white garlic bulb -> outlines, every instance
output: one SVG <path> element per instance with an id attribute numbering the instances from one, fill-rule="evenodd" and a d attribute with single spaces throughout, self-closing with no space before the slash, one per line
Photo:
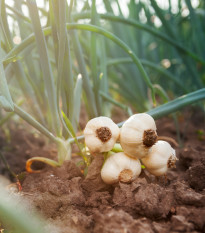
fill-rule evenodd
<path id="1" fill-rule="evenodd" d="M 121 182 L 128 183 L 134 180 L 138 177 L 141 172 L 141 165 L 139 160 L 137 159 L 132 158 L 128 156 L 123 152 L 118 152 L 120 153 L 114 153 L 109 156 L 106 160 L 101 170 L 101 176 L 103 181 L 108 184 L 112 184 L 116 183 L 120 181 Z"/>
<path id="2" fill-rule="evenodd" d="M 112 149 L 114 145 L 119 137 L 119 135 L 120 131 L 118 126 L 109 118 L 107 117 L 101 116 L 92 119 L 88 122 L 84 130 L 85 142 L 91 153 L 95 153 L 106 152 Z"/>
<path id="3" fill-rule="evenodd" d="M 129 155 L 140 159 L 146 156 L 150 148 L 155 144 L 157 140 L 156 125 L 154 119 L 149 115 L 145 113 L 139 113 L 141 114 L 136 114 L 130 117 L 123 125 L 121 129 L 120 136 L 120 143 L 125 153 Z"/>
<path id="4" fill-rule="evenodd" d="M 166 174 L 168 168 L 172 168 L 175 167 L 175 163 L 177 159 L 175 151 L 168 142 L 159 140 L 151 149 L 147 157 L 143 158 L 142 161 L 145 166 L 146 169 L 152 174 L 156 176 L 160 176 Z"/>

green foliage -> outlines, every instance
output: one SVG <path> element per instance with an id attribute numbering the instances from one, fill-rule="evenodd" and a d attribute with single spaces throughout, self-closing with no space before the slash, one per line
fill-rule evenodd
<path id="1" fill-rule="evenodd" d="M 83 103 L 86 108 L 88 117 L 92 118 L 101 115 L 110 115 L 111 106 L 115 105 L 132 115 L 131 107 L 136 112 L 146 111 L 156 118 L 171 114 L 187 105 L 205 99 L 205 33 L 204 18 L 205 6 L 204 1 L 200 0 L 198 5 L 194 7 L 190 0 L 183 1 L 178 0 L 178 4 L 174 8 L 170 0 L 166 9 L 157 4 L 156 0 L 151 0 L 146 4 L 141 0 L 131 0 L 127 2 L 116 0 L 90 1 L 77 0 L 42 0 L 43 7 L 38 6 L 35 0 L 19 0 L 10 5 L 4 0 L 0 0 L 0 107 L 10 113 L 0 120 L 0 125 L 4 124 L 14 113 L 18 115 L 56 144 L 58 149 L 58 161 L 36 157 L 29 160 L 29 165 L 34 161 L 42 161 L 52 166 L 60 166 L 67 159 L 71 159 L 71 143 L 75 142 L 79 148 L 85 164 L 89 164 L 89 159 L 83 151 L 80 142 L 81 137 L 75 137 L 79 126 L 80 109 Z M 6 216 L 11 223 L 15 223 L 20 232 L 41 232 L 37 225 L 29 229 L 27 223 L 21 220 L 26 216 L 16 213 L 12 206 L 4 207 L 4 202 L 0 197 L 0 217 Z M 104 13 L 99 12 L 98 3 L 105 9 Z M 19 106 L 19 99 L 24 99 L 22 106 Z M 184 16 L 184 8 L 188 13 Z M 160 105 L 153 108 L 156 104 Z"/>
<path id="2" fill-rule="evenodd" d="M 170 1 L 167 9 L 162 9 L 154 0 L 146 5 L 141 0 L 135 1 L 131 0 L 127 5 L 126 17 L 122 5 L 118 0 L 112 2 L 105 0 L 100 3 L 107 10 L 103 14 L 99 12 L 97 7 L 98 1 L 77 1 L 83 5 L 82 12 L 75 1 L 71 1 L 69 6 L 66 0 L 44 0 L 44 8 L 38 7 L 34 0 L 20 1 L 15 1 L 14 6 L 9 6 L 2 0 L 1 5 L 1 51 L 0 102 L 5 110 L 13 111 L 41 132 L 59 145 L 59 138 L 66 142 L 60 144 L 64 147 L 70 138 L 75 138 L 74 133 L 78 128 L 81 103 L 84 102 L 89 118 L 101 115 L 110 115 L 110 103 L 119 106 L 130 114 L 132 113 L 131 109 L 128 104 L 137 111 L 148 111 L 156 104 L 154 96 L 159 96 L 159 104 L 164 103 L 171 99 L 191 92 L 204 87 L 204 53 L 202 16 L 197 12 L 205 6 L 201 3 L 194 8 L 189 0 L 184 3 L 190 14 L 184 18 L 182 4 L 178 1 L 178 6 L 174 13 Z M 25 99 L 21 109 L 16 102 L 22 95 Z M 22 40 L 18 45 L 14 44 L 16 36 Z M 28 8 L 29 16 L 22 10 L 23 6 Z M 156 25 L 155 18 L 160 19 L 160 24 Z M 8 18 L 12 17 L 12 25 L 8 23 Z M 62 158 L 68 155 L 58 155 Z M 199 37 L 194 36 L 197 32 Z M 198 26 L 193 29 L 193 25 Z"/>

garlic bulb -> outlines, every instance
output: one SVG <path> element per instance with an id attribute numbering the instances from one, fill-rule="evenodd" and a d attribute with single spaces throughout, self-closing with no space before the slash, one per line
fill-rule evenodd
<path id="1" fill-rule="evenodd" d="M 128 156 L 123 152 L 118 152 L 120 153 L 114 153 L 109 156 L 105 162 L 101 170 L 101 176 L 103 181 L 108 184 L 113 184 L 119 182 L 129 183 L 130 182 L 137 178 L 141 172 L 141 165 L 139 160 L 137 159 L 132 158 Z"/>
<path id="2" fill-rule="evenodd" d="M 140 159 L 146 156 L 151 146 L 152 146 L 156 143 L 157 139 L 156 126 L 154 119 L 149 115 L 145 113 L 139 113 L 141 114 L 136 114 L 130 117 L 123 125 L 121 129 L 120 136 L 120 143 L 125 153 L 131 156 L 136 157 Z"/>
<path id="3" fill-rule="evenodd" d="M 152 174 L 156 176 L 160 176 L 166 174 L 168 168 L 172 168 L 175 167 L 175 163 L 177 159 L 175 151 L 168 142 L 159 140 L 151 149 L 147 157 L 143 158 L 142 161 L 145 166 L 146 169 Z"/>
<path id="4" fill-rule="evenodd" d="M 110 118 L 101 116 L 102 117 L 97 117 L 90 120 L 87 124 L 84 130 L 85 142 L 91 153 L 95 153 L 106 152 L 112 149 L 114 145 L 119 137 L 120 132 L 119 128 Z"/>

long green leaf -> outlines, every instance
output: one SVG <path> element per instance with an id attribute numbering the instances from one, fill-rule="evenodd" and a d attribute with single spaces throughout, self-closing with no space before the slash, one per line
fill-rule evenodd
<path id="1" fill-rule="evenodd" d="M 74 122 L 73 123 L 73 127 L 75 131 L 77 131 L 77 127 L 79 122 L 81 106 L 81 102 L 82 90 L 82 75 L 80 75 L 82 74 L 78 75 L 77 80 L 75 85 L 74 94 L 74 104 L 75 102 L 74 114 L 73 114 L 75 118 Z"/>
<path id="2" fill-rule="evenodd" d="M 166 42 L 175 47 L 181 52 L 188 55 L 197 61 L 202 62 L 200 63 L 205 64 L 205 60 L 201 58 L 196 54 L 185 47 L 176 41 L 164 34 L 154 29 L 149 26 L 136 21 L 137 20 L 123 18 L 123 17 L 112 15 L 114 14 L 105 13 L 107 14 L 99 14 L 102 19 L 108 20 L 116 22 L 122 23 L 138 28 L 138 29 L 146 31 L 155 36 Z M 90 18 L 90 12 L 84 12 L 82 13 L 77 13 L 73 14 L 73 17 L 75 21 L 79 19 L 83 19 Z"/>
<path id="3" fill-rule="evenodd" d="M 60 125 L 60 121 L 58 113 L 57 102 L 56 93 L 54 85 L 54 79 L 49 59 L 48 54 L 47 48 L 44 35 L 42 29 L 40 22 L 37 5 L 36 4 L 35 0 L 27 0 L 27 4 L 28 6 L 35 35 L 35 37 L 40 57 L 41 66 L 43 74 L 44 81 L 45 83 L 45 87 L 47 94 L 48 98 L 47 101 L 48 103 L 52 121 L 53 128 L 54 132 L 58 135 L 60 135 L 60 129 L 61 129 Z"/>
<path id="4" fill-rule="evenodd" d="M 13 111 L 14 109 L 13 103 L 9 90 L 6 79 L 4 69 L 2 62 L 1 60 L 0 62 L 0 107 L 3 107 L 5 111 Z"/>
<path id="5" fill-rule="evenodd" d="M 100 85 L 99 84 L 99 80 L 97 66 L 98 66 L 97 49 L 97 37 L 96 33 L 91 33 L 91 44 L 90 48 L 91 60 L 91 74 L 93 82 L 93 86 L 95 98 L 98 114 L 99 115 L 101 115 L 101 106 L 99 92 Z M 91 20 L 91 24 L 93 25 L 97 25 L 97 19 L 96 4 L 96 0 L 94 0 L 92 1 Z"/>
<path id="6" fill-rule="evenodd" d="M 140 59 L 140 60 L 143 65 L 153 69 L 162 74 L 169 79 L 174 82 L 181 88 L 184 90 L 182 91 L 187 91 L 186 87 L 172 74 L 159 65 L 155 64 L 155 63 L 148 61 L 144 59 Z M 107 61 L 107 66 L 109 66 L 121 64 L 131 63 L 133 62 L 131 58 L 118 58 L 116 59 L 111 59 Z"/>
<path id="7" fill-rule="evenodd" d="M 67 105 L 68 110 L 68 114 L 69 118 L 73 124 L 74 118 L 74 114 L 73 116 L 74 110 L 74 82 L 72 68 L 72 63 L 70 47 L 70 37 L 68 37 L 68 35 L 66 25 L 66 1 L 64 0 L 59 2 L 59 50 L 58 65 L 59 79 L 61 74 L 62 76 L 62 80 L 63 88 L 65 92 L 67 99 L 67 103 L 69 103 L 68 107 Z M 62 62 L 62 66 L 60 65 Z"/>
<path id="8" fill-rule="evenodd" d="M 81 44 L 80 44 L 78 36 L 76 31 L 72 31 L 74 32 L 71 32 L 72 39 L 75 53 L 76 53 L 77 62 L 79 67 L 80 73 L 82 74 L 83 80 L 83 88 L 86 94 L 87 102 L 89 102 L 89 105 L 87 106 L 88 112 L 90 118 L 96 117 L 98 115 L 97 112 L 96 101 L 95 103 L 94 95 L 89 77 L 86 67 L 86 65 L 85 60 L 83 56 L 83 52 Z"/>
<path id="9" fill-rule="evenodd" d="M 196 103 L 198 101 L 204 100 L 205 98 L 205 88 L 203 88 L 201 89 L 196 91 L 182 96 L 165 104 L 148 111 L 148 113 L 156 119 L 160 118 L 167 115 L 175 112 L 179 110 L 188 105 Z"/>
<path id="10" fill-rule="evenodd" d="M 0 107 L 2 107 L 7 111 L 13 111 L 14 109 L 13 103 L 9 90 L 5 74 L 3 63 L 3 52 L 1 46 L 0 47 Z M 0 45 L 2 40 L 1 37 L 1 29 L 0 31 Z"/>

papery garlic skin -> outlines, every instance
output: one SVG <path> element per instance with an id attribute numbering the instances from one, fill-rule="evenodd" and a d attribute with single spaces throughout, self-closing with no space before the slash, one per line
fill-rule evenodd
<path id="1" fill-rule="evenodd" d="M 140 159 L 146 156 L 147 155 L 150 148 L 152 146 L 156 143 L 157 139 L 156 126 L 154 119 L 148 114 L 144 113 L 139 113 L 141 114 L 136 114 L 130 117 L 123 125 L 121 129 L 120 136 L 120 143 L 125 153 L 133 157 L 139 158 Z"/>
<path id="2" fill-rule="evenodd" d="M 141 172 L 141 164 L 139 160 L 137 159 L 132 158 L 128 156 L 123 152 L 118 152 L 120 153 L 114 153 L 109 156 L 106 160 L 101 170 L 101 176 L 103 181 L 108 184 L 113 184 L 119 182 L 129 183 L 137 178 Z"/>
<path id="3" fill-rule="evenodd" d="M 169 167 L 170 168 L 175 167 L 175 163 L 177 159 L 175 151 L 168 142 L 159 140 L 151 149 L 149 153 L 148 152 L 148 156 L 142 159 L 142 163 L 144 164 L 146 169 L 152 174 L 156 176 L 161 176 L 166 174 Z"/>
<path id="4" fill-rule="evenodd" d="M 112 149 L 116 142 L 119 137 L 120 131 L 119 127 L 109 118 L 107 117 L 101 116 L 92 119 L 88 122 L 84 130 L 85 142 L 86 145 L 89 149 L 91 153 L 97 153 L 106 152 Z"/>

